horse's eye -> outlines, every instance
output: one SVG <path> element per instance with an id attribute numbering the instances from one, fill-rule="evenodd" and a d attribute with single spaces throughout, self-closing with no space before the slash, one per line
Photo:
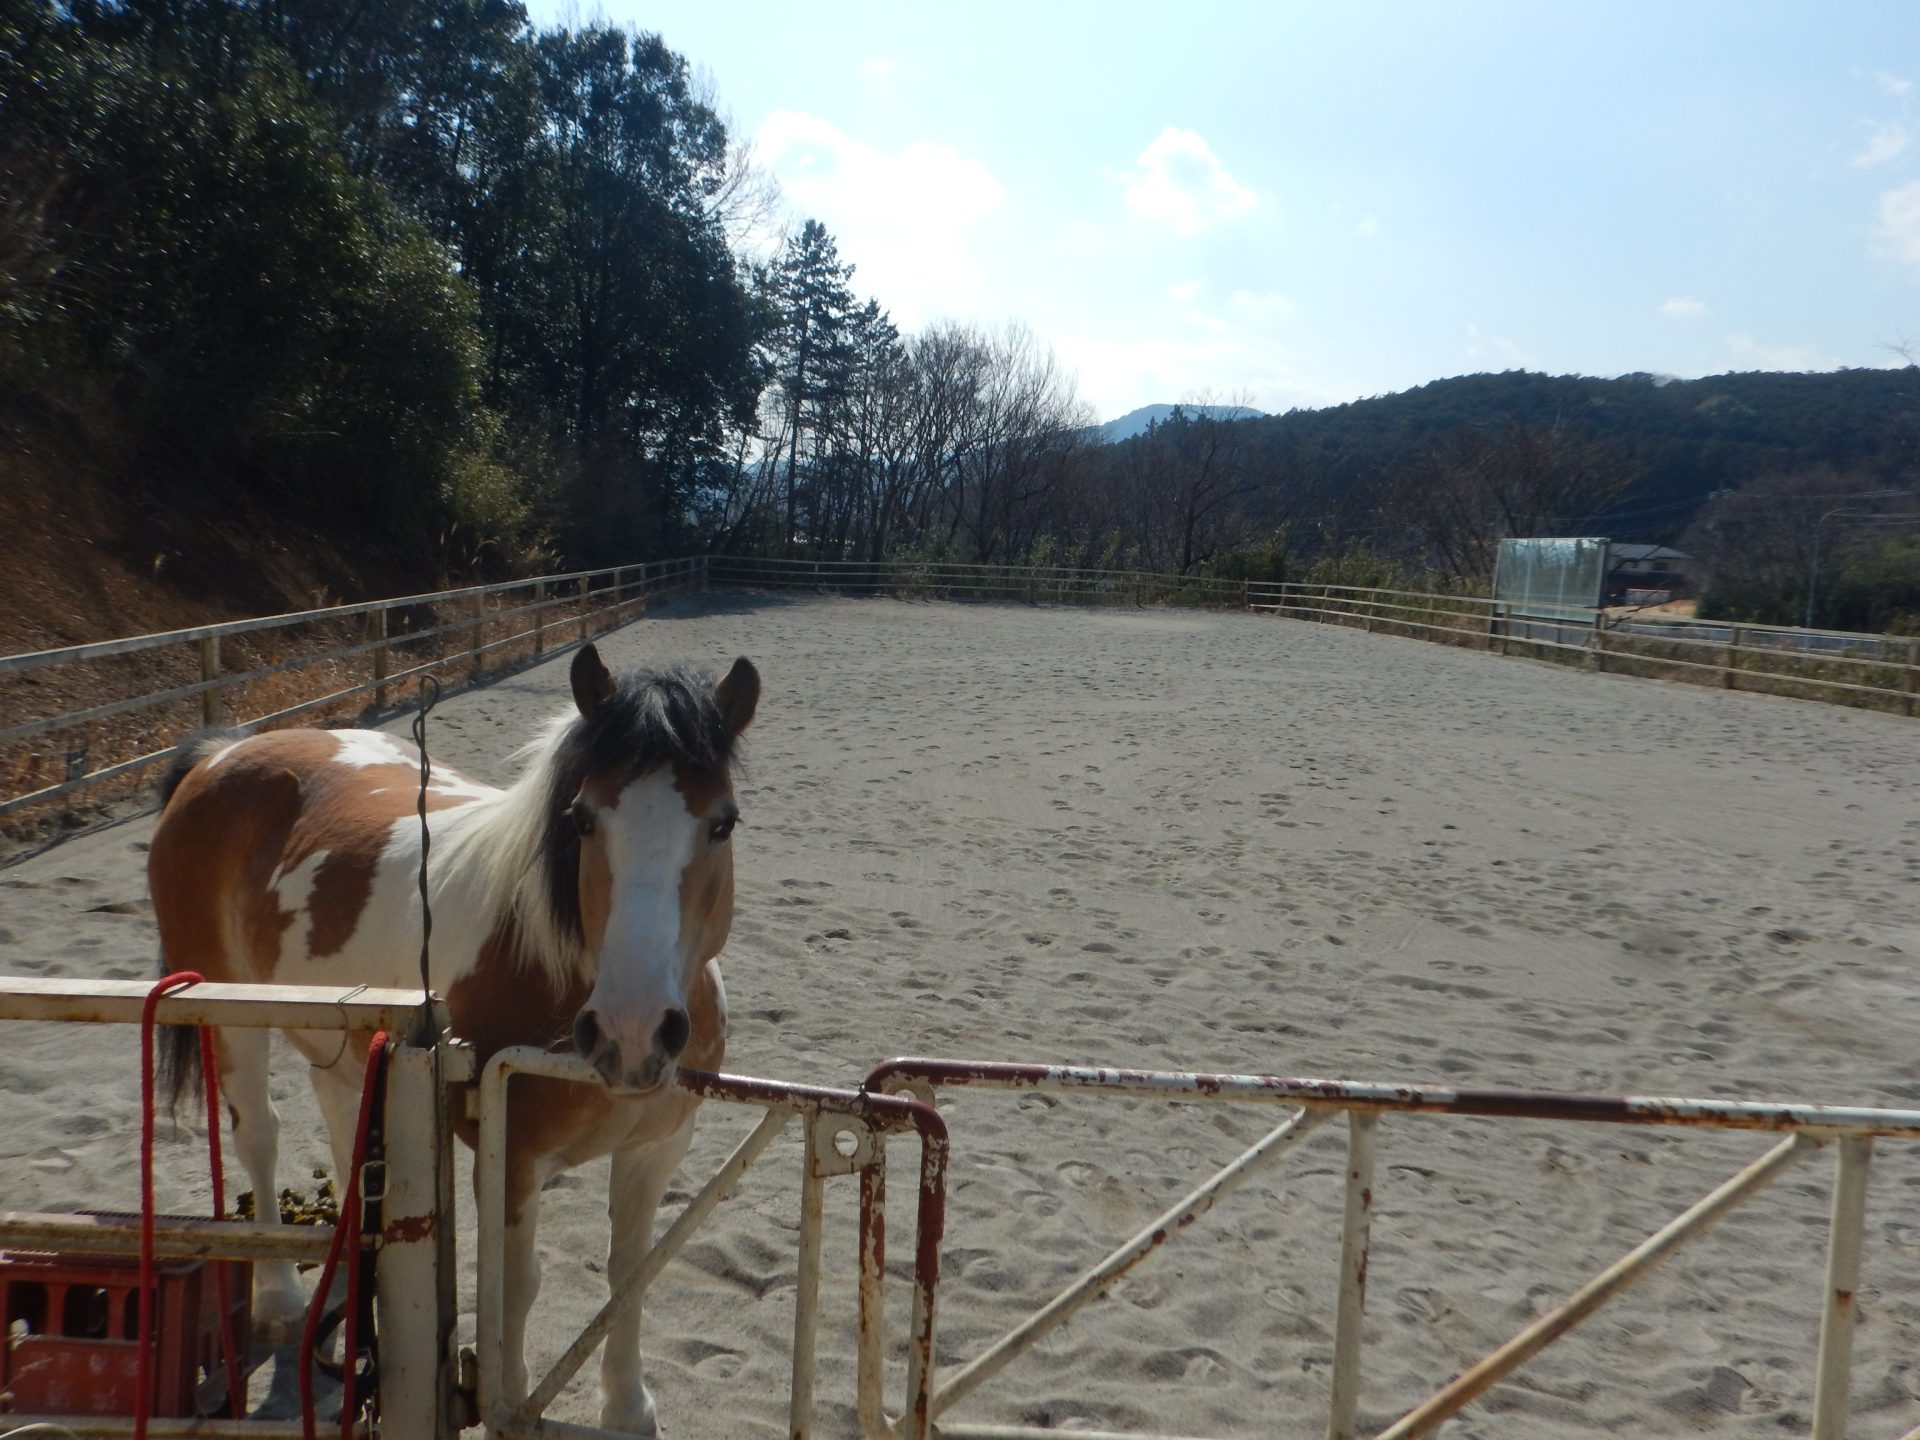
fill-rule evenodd
<path id="1" fill-rule="evenodd" d="M 582 838 L 590 837 L 594 832 L 595 824 L 593 813 L 583 802 L 575 801 L 567 811 L 572 820 L 578 835 Z"/>
<path id="2" fill-rule="evenodd" d="M 714 823 L 710 829 L 710 839 L 716 843 L 722 843 L 729 839 L 738 821 L 738 816 L 729 816 Z"/>

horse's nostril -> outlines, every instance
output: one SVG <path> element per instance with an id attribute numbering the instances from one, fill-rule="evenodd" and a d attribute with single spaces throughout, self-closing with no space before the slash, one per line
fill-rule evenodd
<path id="1" fill-rule="evenodd" d="M 676 1059 L 685 1048 L 690 1038 L 690 1022 L 686 1012 L 673 1007 L 667 1011 L 657 1033 L 656 1042 L 659 1049 L 670 1059 Z"/>
<path id="2" fill-rule="evenodd" d="M 576 1053 L 585 1058 L 591 1058 L 601 1039 L 600 1027 L 593 1012 L 583 1010 L 577 1017 L 572 1028 L 572 1032 Z"/>

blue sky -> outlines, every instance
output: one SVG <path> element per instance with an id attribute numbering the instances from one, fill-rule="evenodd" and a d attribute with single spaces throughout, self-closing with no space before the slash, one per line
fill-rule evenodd
<path id="1" fill-rule="evenodd" d="M 1332 403 L 1479 370 L 1677 374 L 1895 364 L 1887 346 L 1920 338 L 1920 3 L 1876 0 L 1829 5 L 1703 0 L 1263 4 L 1152 7 L 1121 4 L 639 4 L 613 0 L 594 8 L 533 5 L 536 23 L 583 15 L 655 30 L 708 76 L 721 107 L 780 186 L 787 219 L 819 218 L 903 330 L 946 316 L 993 326 L 1018 319 L 1054 349 L 1100 416 L 1209 393 L 1271 410 Z"/>

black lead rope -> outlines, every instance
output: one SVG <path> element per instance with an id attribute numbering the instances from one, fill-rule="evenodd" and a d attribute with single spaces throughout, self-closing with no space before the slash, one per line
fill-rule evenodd
<path id="1" fill-rule="evenodd" d="M 420 756 L 420 775 L 417 809 L 421 832 L 418 885 L 422 908 L 422 939 L 419 960 L 420 987 L 423 993 L 421 1010 L 412 1041 L 419 1045 L 434 1045 L 438 1038 L 432 1014 L 429 957 L 433 921 L 428 888 L 428 860 L 432 843 L 427 808 L 427 795 L 432 771 L 426 736 L 427 718 L 440 697 L 441 688 L 436 676 L 422 676 L 420 686 L 422 701 L 410 728 Z"/>

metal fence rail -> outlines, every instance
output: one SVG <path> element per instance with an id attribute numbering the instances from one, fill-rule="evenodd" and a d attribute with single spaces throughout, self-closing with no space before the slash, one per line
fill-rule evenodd
<path id="1" fill-rule="evenodd" d="M 1289 582 L 1249 585 L 1247 608 L 1284 617 L 1334 623 L 1483 649 L 1561 659 L 1593 669 L 1871 706 L 1914 716 L 1920 708 L 1920 638 L 1654 617 L 1634 610 L 1526 609 L 1484 597 Z"/>
<path id="2" fill-rule="evenodd" d="M 858 1176 L 860 1182 L 858 1412 L 867 1440 L 927 1440 L 931 1433 L 930 1385 L 941 1241 L 945 1218 L 948 1141 L 944 1122 L 933 1108 L 903 1097 L 688 1070 L 680 1071 L 676 1083 L 707 1101 L 757 1107 L 763 1116 L 629 1273 L 609 1276 L 610 1298 L 525 1398 L 506 1395 L 499 1329 L 504 1306 L 505 1197 L 508 1084 L 515 1075 L 534 1075 L 602 1088 L 601 1076 L 577 1056 L 516 1046 L 496 1053 L 483 1070 L 479 1094 L 479 1139 L 476 1155 L 479 1285 L 477 1328 L 479 1413 L 488 1435 L 510 1440 L 555 1436 L 614 1440 L 614 1432 L 552 1420 L 543 1413 L 606 1337 L 624 1310 L 633 1305 L 761 1153 L 795 1118 L 803 1121 L 804 1139 L 788 1430 L 794 1440 L 811 1436 L 825 1180 L 837 1176 Z M 884 1401 L 884 1219 L 887 1135 L 916 1134 L 920 1148 L 906 1398 L 898 1420 L 887 1417 Z"/>
<path id="3" fill-rule="evenodd" d="M 541 577 L 175 630 L 0 658 L 0 762 L 30 779 L 16 794 L 0 796 L 0 816 L 131 776 L 168 756 L 172 731 L 222 723 L 270 726 L 358 701 L 383 711 L 393 688 L 410 678 L 462 665 L 476 679 L 513 649 L 529 659 L 581 641 L 638 615 L 648 604 L 701 586 L 705 561 L 693 557 Z M 165 668 L 197 674 L 197 679 L 75 710 L 22 717 L 33 701 L 23 681 L 39 672 L 148 655 Z M 34 783 L 29 741 L 67 734 L 62 778 L 50 784 Z M 229 669 L 224 649 L 259 642 L 291 644 L 295 654 Z M 86 737 L 106 721 L 142 715 L 110 743 Z M 303 670 L 311 674 L 276 690 L 262 683 Z M 191 714 L 180 706 L 198 701 Z"/>
<path id="4" fill-rule="evenodd" d="M 1003 600 L 1066 605 L 1125 605 L 1166 604 L 1216 608 L 1246 608 L 1246 587 L 1242 582 L 1201 575 L 1184 576 L 1137 570 L 1105 570 L 1063 566 L 961 563 L 907 558 L 866 561 L 729 557 L 715 555 L 708 560 L 711 585 L 825 591 L 846 594 L 888 594 L 908 598 L 959 600 Z"/>
<path id="5" fill-rule="evenodd" d="M 636 617 L 648 603 L 709 586 L 970 601 L 1238 609 L 1580 664 L 1593 669 L 1920 713 L 1920 638 L 1659 618 L 1634 611 L 1527 611 L 1483 597 L 1301 582 L 1273 583 L 1058 566 L 969 564 L 906 559 L 868 561 L 764 558 L 713 555 L 569 573 L 197 627 L 0 658 L 0 817 L 130 777 L 167 756 L 172 735 L 196 724 L 272 725 L 361 702 L 383 711 L 396 684 L 461 665 L 475 678 L 511 654 L 530 659 Z M 170 683 L 79 708 L 38 713 L 32 677 L 141 656 Z M 292 654 L 238 653 L 276 644 Z"/>
<path id="6" fill-rule="evenodd" d="M 1403 1113 L 1759 1131 L 1783 1136 L 1778 1143 L 1492 1352 L 1379 1433 L 1374 1440 L 1406 1440 L 1429 1433 L 1800 1161 L 1831 1144 L 1838 1152 L 1818 1347 L 1813 1440 L 1844 1440 L 1849 1408 L 1851 1350 L 1868 1170 L 1875 1137 L 1920 1140 L 1920 1111 L 1364 1083 L 1276 1077 L 900 1058 L 876 1066 L 863 1085 L 871 1091 L 912 1094 L 932 1104 L 938 1087 L 1062 1093 L 1170 1101 L 1277 1105 L 1294 1110 L 1288 1118 L 944 1380 L 929 1384 L 938 1435 L 956 1440 L 1040 1440 L 1056 1431 L 1024 1426 L 975 1425 L 940 1417 L 1105 1290 L 1112 1281 L 1166 1246 L 1229 1192 L 1282 1158 L 1321 1123 L 1343 1114 L 1349 1129 L 1333 1359 L 1326 1433 L 1330 1440 L 1356 1440 L 1371 1219 L 1376 1193 L 1373 1160 L 1377 1127 L 1388 1114 Z M 1089 1432 L 1100 1440 L 1147 1440 Z"/>

